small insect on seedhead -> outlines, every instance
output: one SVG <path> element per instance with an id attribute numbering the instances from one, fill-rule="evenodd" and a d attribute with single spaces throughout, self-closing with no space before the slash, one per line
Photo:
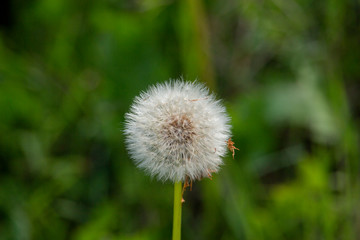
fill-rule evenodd
<path id="1" fill-rule="evenodd" d="M 232 153 L 232 156 L 234 160 L 235 150 L 240 150 L 234 146 L 234 142 L 230 140 L 232 139 L 230 137 L 227 142 L 228 148 Z"/>
<path id="2" fill-rule="evenodd" d="M 181 202 L 184 203 L 185 201 L 183 197 L 184 195 L 184 193 L 188 187 L 190 187 L 190 191 L 192 191 L 192 180 L 187 176 L 184 183 L 182 191 L 182 198 Z"/>

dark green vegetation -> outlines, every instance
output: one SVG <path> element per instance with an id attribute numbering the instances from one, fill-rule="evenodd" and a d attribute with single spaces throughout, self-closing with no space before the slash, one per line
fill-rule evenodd
<path id="1" fill-rule="evenodd" d="M 360 6 L 357 0 L 286 0 L 170 1 L 150 0 L 128 1 L 17 0 L 1 3 L 0 51 L 0 239 L 23 240 L 71 239 L 76 240 L 109 239 L 171 239 L 173 185 L 152 180 L 137 169 L 127 155 L 122 134 L 123 117 L 134 97 L 150 84 L 181 76 L 191 80 L 197 77 L 224 99 L 233 123 L 233 139 L 239 149 L 233 161 L 229 152 L 224 168 L 212 179 L 194 183 L 193 192 L 186 192 L 183 210 L 183 239 L 246 239 L 250 240 L 273 239 L 356 239 L 360 234 L 359 144 L 360 48 Z"/>

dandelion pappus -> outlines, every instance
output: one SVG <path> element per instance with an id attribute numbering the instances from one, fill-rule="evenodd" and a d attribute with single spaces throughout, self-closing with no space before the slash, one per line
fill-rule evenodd
<path id="1" fill-rule="evenodd" d="M 209 98 L 207 97 L 203 97 L 205 98 L 193 99 L 189 99 L 185 98 L 183 99 L 189 101 L 193 102 L 201 100 L 205 100 Z"/>

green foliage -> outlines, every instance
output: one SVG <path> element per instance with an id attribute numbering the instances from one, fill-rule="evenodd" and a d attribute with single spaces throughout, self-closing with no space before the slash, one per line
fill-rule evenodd
<path id="1" fill-rule="evenodd" d="M 360 232 L 359 131 L 359 65 L 360 59 L 359 4 L 354 1 L 267 0 L 263 1 L 162 1 L 158 0 L 108 1 L 33 0 L 6 2 L 0 25 L 0 240 L 55 239 L 89 240 L 96 239 L 129 239 L 133 240 L 166 239 L 171 238 L 173 185 L 152 180 L 137 169 L 127 155 L 122 134 L 124 115 L 135 96 L 150 84 L 181 76 L 190 80 L 198 77 L 223 98 L 232 118 L 234 143 L 240 149 L 232 160 L 230 152 L 225 160 L 226 164 L 218 175 L 193 184 L 193 191 L 184 193 L 182 239 L 302 239 L 356 239 Z"/>

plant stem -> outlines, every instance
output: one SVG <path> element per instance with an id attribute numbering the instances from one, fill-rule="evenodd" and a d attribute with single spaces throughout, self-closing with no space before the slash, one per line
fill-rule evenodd
<path id="1" fill-rule="evenodd" d="M 174 203 L 173 222 L 173 233 L 172 240 L 180 240 L 181 238 L 181 219 L 182 199 L 182 183 L 181 181 L 174 183 Z"/>

